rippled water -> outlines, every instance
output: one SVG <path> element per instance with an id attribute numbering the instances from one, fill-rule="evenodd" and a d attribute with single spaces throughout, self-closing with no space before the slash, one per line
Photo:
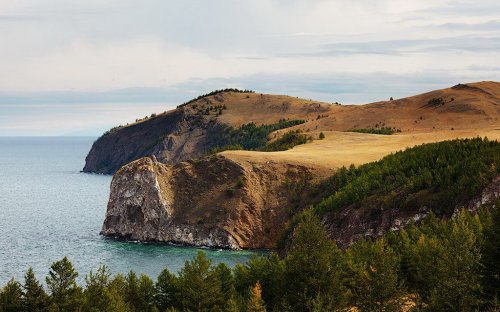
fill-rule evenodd
<path id="1" fill-rule="evenodd" d="M 155 244 L 145 244 L 121 242 L 106 239 L 98 235 L 104 217 L 109 192 L 110 176 L 80 173 L 86 154 L 90 148 L 94 138 L 72 137 L 14 138 L 0 137 L 0 286 L 12 277 L 20 279 L 29 266 L 33 267 L 38 277 L 43 278 L 47 273 L 51 263 L 67 255 L 82 276 L 103 263 L 109 266 L 114 273 L 131 271 L 142 272 L 154 277 L 166 266 L 174 272 L 182 267 L 185 261 L 192 258 L 199 249 Z M 229 251 L 205 250 L 215 263 L 224 262 L 231 266 L 249 259 L 253 253 L 248 251 L 235 252 Z"/>

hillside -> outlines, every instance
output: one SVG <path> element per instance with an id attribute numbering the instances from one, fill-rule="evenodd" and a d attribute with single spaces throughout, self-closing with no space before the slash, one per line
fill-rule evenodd
<path id="1" fill-rule="evenodd" d="M 113 178 L 106 217 L 102 230 L 103 235 L 134 240 L 172 242 L 192 245 L 231 248 L 274 248 L 289 226 L 295 214 L 311 204 L 317 204 L 332 194 L 325 186 L 326 181 L 343 166 L 360 165 L 378 161 L 390 154 L 421 144 L 468 138 L 487 137 L 491 140 L 500 140 L 500 82 L 482 82 L 453 87 L 407 98 L 364 105 L 341 105 L 321 103 L 289 97 L 230 91 L 217 92 L 191 101 L 172 111 L 109 132 L 95 143 L 87 158 L 86 171 L 95 166 L 104 173 L 117 171 Z M 346 204 L 336 213 L 328 212 L 324 220 L 329 234 L 344 247 L 359 237 L 381 235 L 429 212 L 428 205 L 422 204 L 405 211 L 395 208 L 366 207 L 359 211 Z M 293 129 L 314 140 L 285 151 L 273 152 L 256 151 L 269 142 L 277 142 Z M 481 187 L 454 205 L 471 205 L 498 197 L 498 178 L 492 176 Z M 215 147 L 223 148 L 236 144 L 251 150 L 228 150 L 210 155 L 209 151 Z M 381 128 L 395 133 L 388 135 L 352 132 L 359 129 L 369 133 Z M 449 166 L 465 166 L 468 162 L 464 159 L 450 161 Z M 483 166 L 500 166 L 497 159 Z M 442 216 L 451 216 L 449 211 Z M 433 172 L 431 165 L 427 170 Z"/>
<path id="2" fill-rule="evenodd" d="M 175 109 L 135 123 L 130 125 L 118 127 L 101 136 L 93 145 L 86 159 L 86 164 L 82 171 L 111 174 L 127 163 L 145 156 L 153 155 L 162 162 L 169 164 L 175 164 L 181 161 L 195 158 L 205 154 L 212 148 L 218 146 L 218 139 L 231 127 L 236 127 L 253 122 L 259 125 L 278 123 L 281 119 L 302 120 L 314 119 L 319 114 L 329 111 L 329 104 L 322 103 L 285 96 L 269 95 L 250 93 L 233 92 L 229 91 L 207 96 Z"/>
<path id="3" fill-rule="evenodd" d="M 486 134 L 496 136 L 500 121 L 500 82 L 480 82 L 478 83 L 460 84 L 453 87 L 406 98 L 363 105 L 338 105 L 280 95 L 272 95 L 229 91 L 216 93 L 193 101 L 176 109 L 130 125 L 111 130 L 96 141 L 87 157 L 83 172 L 113 173 L 127 163 L 145 156 L 155 155 L 159 161 L 169 164 L 174 164 L 206 154 L 211 148 L 219 146 L 219 138 L 231 127 L 236 128 L 251 122 L 268 125 L 276 123 L 281 119 L 304 120 L 303 124 L 278 131 L 271 138 L 277 137 L 290 130 L 299 129 L 316 138 L 320 132 L 333 131 L 341 132 L 358 129 L 394 128 L 402 132 L 389 138 L 377 138 L 380 142 L 373 141 L 374 145 L 382 149 L 373 153 L 367 160 L 372 162 L 389 152 L 424 142 L 431 142 L 458 137 L 468 137 Z M 290 158 L 303 157 L 294 153 L 310 153 L 313 148 L 316 155 L 322 150 L 327 154 L 341 150 L 350 153 L 356 151 L 348 145 L 336 144 L 330 140 L 314 142 L 314 147 L 299 146 Z M 375 136 L 353 136 L 349 133 L 333 133 L 326 138 L 334 137 L 355 145 L 364 140 L 369 144 Z M 332 160 L 328 158 L 316 157 L 314 161 L 330 166 Z M 389 147 L 381 143 L 387 139 Z M 232 155 L 246 154 L 240 151 Z M 418 136 L 413 144 L 413 135 Z M 362 156 L 359 163 L 366 161 Z"/>
<path id="4" fill-rule="evenodd" d="M 403 227 L 412 220 L 418 220 L 433 212 L 440 216 L 449 217 L 460 207 L 475 209 L 500 197 L 500 143 L 474 139 L 448 141 L 420 146 L 385 157 L 379 161 L 348 170 L 333 170 L 317 165 L 231 158 L 224 153 L 183 162 L 173 166 L 160 163 L 153 157 L 142 158 L 121 168 L 113 177 L 109 203 L 101 234 L 129 240 L 169 242 L 189 245 L 236 249 L 274 249 L 293 221 L 294 215 L 314 203 L 331 238 L 344 247 L 362 237 L 379 237 L 391 229 Z"/>

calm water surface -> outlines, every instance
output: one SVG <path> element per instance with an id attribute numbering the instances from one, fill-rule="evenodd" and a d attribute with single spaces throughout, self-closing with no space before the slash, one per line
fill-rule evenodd
<path id="1" fill-rule="evenodd" d="M 165 266 L 174 271 L 182 267 L 185 261 L 192 258 L 200 249 L 154 244 L 147 244 L 120 242 L 106 239 L 98 235 L 104 218 L 109 192 L 110 176 L 80 173 L 83 167 L 85 157 L 95 138 L 81 137 L 58 137 L 18 138 L 0 137 L 0 286 L 13 277 L 21 279 L 25 270 L 31 265 L 39 278 L 44 278 L 52 262 L 68 256 L 82 276 L 102 263 L 108 265 L 113 273 L 130 271 L 143 272 L 155 278 Z M 216 263 L 223 262 L 231 266 L 248 260 L 253 253 L 246 251 L 239 252 L 210 250 L 204 250 Z"/>

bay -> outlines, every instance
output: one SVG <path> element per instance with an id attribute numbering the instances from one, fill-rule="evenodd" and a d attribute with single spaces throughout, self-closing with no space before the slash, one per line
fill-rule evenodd
<path id="1" fill-rule="evenodd" d="M 105 214 L 111 176 L 85 173 L 81 173 L 86 155 L 95 139 L 91 137 L 0 137 L 0 285 L 4 284 L 12 277 L 21 280 L 26 269 L 31 266 L 40 280 L 45 277 L 52 262 L 68 256 L 80 274 L 80 279 L 91 270 L 97 269 L 100 264 L 106 264 L 113 273 L 125 273 L 132 270 L 138 273 L 144 273 L 154 278 L 167 266 L 171 271 L 177 271 L 201 249 L 196 248 L 156 244 L 150 244 L 116 241 L 101 237 L 99 233 Z M 250 251 L 236 251 L 203 249 L 215 263 L 223 262 L 231 266 L 245 262 L 255 253 Z"/>

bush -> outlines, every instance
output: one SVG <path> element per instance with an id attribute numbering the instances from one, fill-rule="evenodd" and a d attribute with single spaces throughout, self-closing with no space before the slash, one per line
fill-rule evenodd
<path id="1" fill-rule="evenodd" d="M 428 101 L 426 106 L 429 107 L 436 107 L 441 106 L 445 104 L 445 100 L 444 102 L 443 98 L 433 98 Z"/>
<path id="2" fill-rule="evenodd" d="M 394 134 L 396 132 L 402 132 L 400 131 L 402 130 L 389 127 L 382 127 L 378 129 L 372 128 L 368 128 L 352 129 L 347 131 L 350 132 L 367 133 L 371 134 L 390 135 Z"/>

